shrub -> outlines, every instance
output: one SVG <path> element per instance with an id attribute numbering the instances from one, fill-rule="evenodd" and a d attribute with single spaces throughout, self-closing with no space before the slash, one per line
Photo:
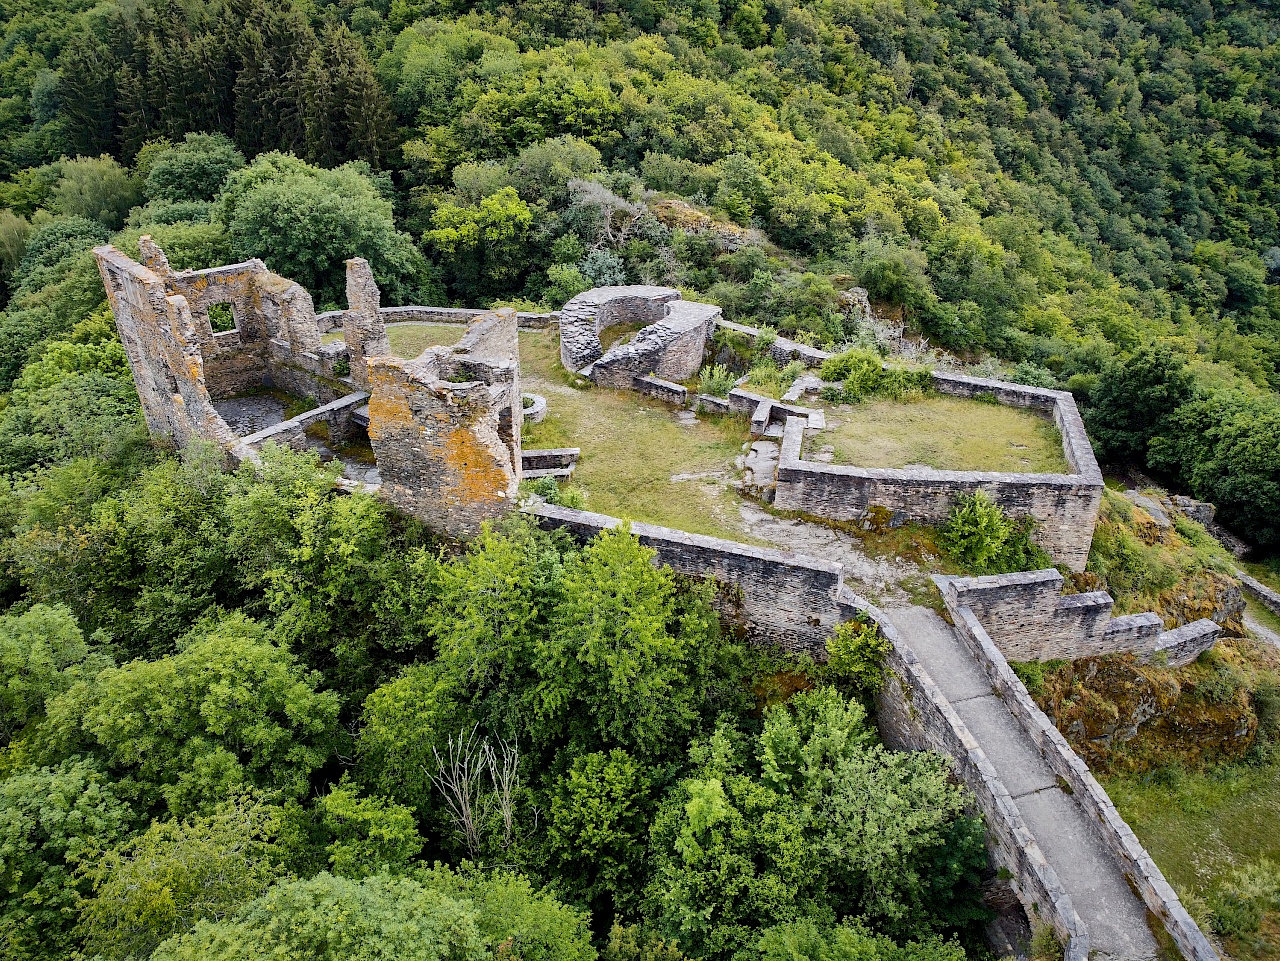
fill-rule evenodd
<path id="1" fill-rule="evenodd" d="M 1045 552 L 1031 542 L 1030 538 L 1035 523 L 1030 517 L 1012 521 L 982 490 L 961 496 L 941 532 L 940 544 L 953 559 L 975 574 L 992 574 L 1052 567 L 1052 561 Z"/>
<path id="2" fill-rule="evenodd" d="M 853 349 L 826 360 L 821 367 L 821 378 L 829 384 L 823 391 L 823 399 L 833 403 L 854 403 L 868 396 L 879 395 L 900 399 L 907 396 L 924 394 L 933 390 L 932 373 L 926 369 L 915 370 L 904 367 L 886 366 L 878 355 L 870 351 Z"/>
<path id="3" fill-rule="evenodd" d="M 718 364 L 703 366 L 698 379 L 698 391 L 709 395 L 725 397 L 736 383 L 737 376 L 725 366 Z"/>
<path id="4" fill-rule="evenodd" d="M 1218 934 L 1230 937 L 1240 937 L 1258 931 L 1266 912 L 1280 909 L 1280 866 L 1265 858 L 1237 868 L 1209 896 L 1209 906 L 1212 912 L 1212 927 Z"/>
<path id="5" fill-rule="evenodd" d="M 881 635 L 877 626 L 854 620 L 841 623 L 826 644 L 828 656 L 827 668 L 830 673 L 847 682 L 862 694 L 873 694 L 878 692 L 885 680 L 883 661 L 891 649 L 891 643 Z"/>

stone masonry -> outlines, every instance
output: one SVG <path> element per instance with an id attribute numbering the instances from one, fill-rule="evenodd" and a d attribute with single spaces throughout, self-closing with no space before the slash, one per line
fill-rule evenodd
<path id="1" fill-rule="evenodd" d="M 1148 613 L 1111 617 L 1114 598 L 1102 591 L 1061 596 L 1064 577 L 1055 569 L 979 577 L 935 577 L 948 607 L 969 609 L 1004 656 L 1015 661 L 1069 660 L 1130 651 L 1144 661 L 1157 660 L 1173 668 L 1190 662 L 1214 644 L 1222 628 L 1207 618 L 1165 632 L 1159 615 Z"/>
<path id="2" fill-rule="evenodd" d="M 412 362 L 392 358 L 384 322 L 387 312 L 367 262 L 357 257 L 347 262 L 348 309 L 339 312 L 344 341 L 324 344 L 310 295 L 297 284 L 270 272 L 260 260 L 197 271 L 173 271 L 163 251 L 146 235 L 139 241 L 144 267 L 108 244 L 94 251 L 152 436 L 181 448 L 199 438 L 219 444 L 233 461 L 257 461 L 257 449 L 268 442 L 308 448 L 308 426 L 326 420 L 330 446 L 342 447 L 366 428 L 377 459 L 382 495 L 442 533 L 457 536 L 474 532 L 482 521 L 512 509 L 519 480 L 521 407 L 516 313 L 467 313 L 468 330 L 458 345 L 431 349 Z M 317 402 L 314 410 L 238 438 L 213 402 L 273 389 Z M 217 304 L 228 304 L 235 322 L 234 330 L 213 332 L 209 311 Z"/>
<path id="3" fill-rule="evenodd" d="M 383 356 L 370 360 L 369 434 L 382 478 L 384 496 L 424 520 L 432 528 L 457 536 L 475 536 L 483 522 L 502 516 L 514 505 L 521 473 L 520 428 L 522 417 L 516 313 L 506 308 L 473 319 L 461 342 L 455 346 L 429 348 L 413 361 Z"/>
<path id="4" fill-rule="evenodd" d="M 597 288 L 576 296 L 565 305 L 560 315 L 561 359 L 566 368 L 582 374 L 598 384 L 619 389 L 651 390 L 653 385 L 636 384 L 644 378 L 671 383 L 692 378 L 702 367 L 708 336 L 721 315 L 719 307 L 681 300 L 679 292 L 671 288 L 637 285 Z M 646 324 L 629 342 L 616 345 L 605 352 L 600 334 L 612 326 Z"/>
<path id="5" fill-rule="evenodd" d="M 1056 561 L 1076 571 L 1084 570 L 1101 500 L 1103 485 L 1102 476 L 1074 400 L 1069 393 L 934 371 L 934 386 L 940 393 L 966 397 L 986 395 L 1003 404 L 1041 410 L 1051 415 L 1060 431 L 1070 474 L 1039 474 L 939 470 L 922 467 L 889 469 L 836 465 L 803 460 L 805 419 L 789 417 L 784 434 L 777 477 L 775 507 L 839 521 L 859 521 L 878 508 L 923 524 L 938 524 L 946 520 L 958 495 L 982 490 L 1011 517 L 1033 517 L 1037 526 L 1032 538 Z"/>

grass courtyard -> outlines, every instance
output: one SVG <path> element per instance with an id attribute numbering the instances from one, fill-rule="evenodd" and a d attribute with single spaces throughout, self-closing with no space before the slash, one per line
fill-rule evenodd
<path id="1" fill-rule="evenodd" d="M 452 345 L 460 341 L 466 330 L 465 325 L 416 323 L 388 326 L 387 331 L 392 351 L 397 357 L 414 358 L 430 347 Z M 322 335 L 322 343 L 336 342 L 344 339 L 341 329 Z"/>
<path id="2" fill-rule="evenodd" d="M 1030 411 L 968 399 L 934 395 L 914 400 L 872 398 L 854 405 L 826 407 L 828 429 L 807 439 L 805 449 L 807 458 L 826 444 L 834 448 L 833 463 L 872 468 L 901 468 L 915 463 L 946 470 L 1056 473 L 1068 471 L 1060 434 L 1051 420 Z"/>
<path id="3" fill-rule="evenodd" d="M 583 382 L 560 366 L 558 335 L 553 331 L 521 331 L 522 390 L 543 395 L 548 399 L 548 413 L 543 423 L 525 426 L 521 437 L 526 448 L 579 447 L 582 451 L 573 481 L 587 491 L 587 508 L 601 513 L 739 541 L 755 541 L 747 534 L 737 507 L 737 493 L 725 484 L 735 473 L 734 461 L 749 437 L 745 418 L 701 416 L 693 423 L 665 405 L 633 393 L 572 385 Z"/>

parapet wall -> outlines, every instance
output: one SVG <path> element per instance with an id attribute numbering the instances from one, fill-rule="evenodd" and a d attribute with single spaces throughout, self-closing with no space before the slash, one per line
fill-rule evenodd
<path id="1" fill-rule="evenodd" d="M 775 507 L 839 521 L 859 521 L 877 507 L 922 523 L 939 524 L 947 519 L 959 495 L 983 491 L 1010 516 L 1034 518 L 1037 526 L 1032 538 L 1056 561 L 1078 571 L 1086 565 L 1102 494 L 1102 477 L 1074 400 L 1069 393 L 945 373 L 933 372 L 934 385 L 942 393 L 965 397 L 990 396 L 1004 404 L 1051 412 L 1062 438 L 1070 474 L 1048 474 L 954 471 L 926 468 L 878 469 L 820 463 L 803 460 L 804 420 L 788 419 L 778 465 Z"/>
<path id="2" fill-rule="evenodd" d="M 885 744 L 897 750 L 931 750 L 952 758 L 958 776 L 970 790 L 985 820 L 987 846 L 993 864 L 1008 871 L 1009 881 L 1021 903 L 1042 921 L 1051 926 L 1064 948 L 1064 961 L 1087 961 L 1091 942 L 1085 927 L 1057 876 L 1025 822 L 1009 790 L 977 741 L 896 628 L 876 609 L 868 605 L 862 610 L 880 625 L 881 632 L 894 645 L 886 659 L 889 678 L 876 697 L 877 719 Z"/>
<path id="3" fill-rule="evenodd" d="M 1062 596 L 1063 576 L 1054 569 L 1037 571 L 980 577 L 934 577 L 949 609 L 971 611 L 1003 656 L 1019 661 L 1072 660 L 1115 653 L 1134 653 L 1143 661 L 1158 660 L 1172 667 L 1185 666 L 1214 644 L 1222 628 L 1207 618 L 1166 632 L 1160 618 L 1152 612 L 1112 618 L 1113 597 L 1101 591 Z"/>
<path id="4" fill-rule="evenodd" d="M 967 606 L 952 607 L 954 592 L 947 603 L 959 635 L 990 678 L 993 688 L 1042 754 L 1051 769 L 1083 807 L 1098 839 L 1152 914 L 1163 926 L 1186 961 L 1219 961 L 1218 954 L 1184 908 L 1180 900 L 1082 760 L 1037 705 L 1016 675 L 974 611 Z M 945 579 L 938 579 L 945 596 Z"/>

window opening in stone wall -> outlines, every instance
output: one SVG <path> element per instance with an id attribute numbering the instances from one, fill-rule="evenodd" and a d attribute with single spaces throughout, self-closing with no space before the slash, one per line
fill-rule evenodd
<path id="1" fill-rule="evenodd" d="M 216 333 L 225 332 L 237 329 L 234 313 L 229 303 L 208 304 L 207 312 L 212 330 Z"/>

